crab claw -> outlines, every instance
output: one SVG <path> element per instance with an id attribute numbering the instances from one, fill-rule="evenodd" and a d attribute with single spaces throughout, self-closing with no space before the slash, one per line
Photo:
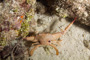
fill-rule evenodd
<path id="1" fill-rule="evenodd" d="M 25 40 L 29 41 L 33 41 L 35 37 L 33 36 L 24 38 Z"/>

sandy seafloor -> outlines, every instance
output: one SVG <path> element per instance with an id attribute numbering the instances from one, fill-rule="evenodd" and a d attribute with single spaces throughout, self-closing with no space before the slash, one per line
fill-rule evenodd
<path id="1" fill-rule="evenodd" d="M 57 46 L 58 51 L 59 49 L 59 53 L 58 57 L 56 54 L 55 56 L 55 51 L 54 49 L 50 49 L 51 53 L 47 54 L 43 48 L 44 47 L 40 47 L 36 49 L 33 55 L 33 56 L 30 57 L 31 60 L 90 60 L 90 27 L 88 27 L 79 23 L 76 21 L 75 22 L 66 33 L 67 34 L 61 35 L 63 36 L 59 38 L 63 41 L 59 43 L 61 44 L 61 46 Z M 64 18 L 61 18 L 61 20 L 58 16 L 54 15 L 50 16 L 48 14 L 48 16 L 44 14 L 35 14 L 35 20 L 39 21 L 38 22 L 36 26 L 36 31 L 40 33 L 41 32 L 49 32 L 51 33 L 60 32 L 62 28 L 64 31 L 64 29 L 70 22 L 68 21 L 71 21 Z"/>

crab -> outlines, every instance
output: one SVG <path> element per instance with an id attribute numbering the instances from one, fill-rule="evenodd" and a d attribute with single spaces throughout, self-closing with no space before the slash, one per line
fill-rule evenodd
<path id="1" fill-rule="evenodd" d="M 52 46 L 56 51 L 56 55 L 59 55 L 59 51 L 58 50 L 54 44 L 59 44 L 57 43 L 62 41 L 60 40 L 56 40 L 59 39 L 63 34 L 67 33 L 66 32 L 72 25 L 76 19 L 76 18 L 65 28 L 66 29 L 61 32 L 53 33 L 54 34 L 46 33 L 42 33 L 38 34 L 35 36 L 26 37 L 25 40 L 34 42 L 36 42 L 32 45 L 37 44 L 34 48 L 31 49 L 30 54 L 32 56 L 34 52 L 39 46 L 46 45 Z"/>

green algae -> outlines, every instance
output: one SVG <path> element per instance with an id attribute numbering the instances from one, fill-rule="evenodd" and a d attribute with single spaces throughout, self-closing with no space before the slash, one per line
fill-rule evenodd
<path id="1" fill-rule="evenodd" d="M 0 46 L 5 46 L 7 43 L 6 39 L 4 35 L 3 34 L 0 38 Z M 0 34 L 1 36 L 1 32 Z"/>
<path id="2" fill-rule="evenodd" d="M 33 16 L 28 14 L 30 13 L 26 13 L 27 19 L 26 17 L 26 21 L 25 19 L 23 23 L 22 21 L 21 28 L 19 30 L 19 35 L 23 36 L 21 37 L 26 37 L 28 35 L 30 27 L 30 23 L 29 22 L 31 21 L 32 17 Z"/>

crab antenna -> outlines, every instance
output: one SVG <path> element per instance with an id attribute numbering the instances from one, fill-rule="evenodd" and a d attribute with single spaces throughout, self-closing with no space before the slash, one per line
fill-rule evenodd
<path id="1" fill-rule="evenodd" d="M 55 39 L 57 39 L 62 36 L 62 35 L 66 33 L 66 32 L 72 25 L 75 21 L 76 20 L 76 16 L 75 18 L 65 29 L 65 30 L 59 33 L 56 33 L 52 34 Z"/>
<path id="2" fill-rule="evenodd" d="M 75 21 L 76 20 L 76 16 L 73 21 L 68 25 L 62 33 L 62 34 L 66 34 L 65 33 L 72 25 Z"/>

